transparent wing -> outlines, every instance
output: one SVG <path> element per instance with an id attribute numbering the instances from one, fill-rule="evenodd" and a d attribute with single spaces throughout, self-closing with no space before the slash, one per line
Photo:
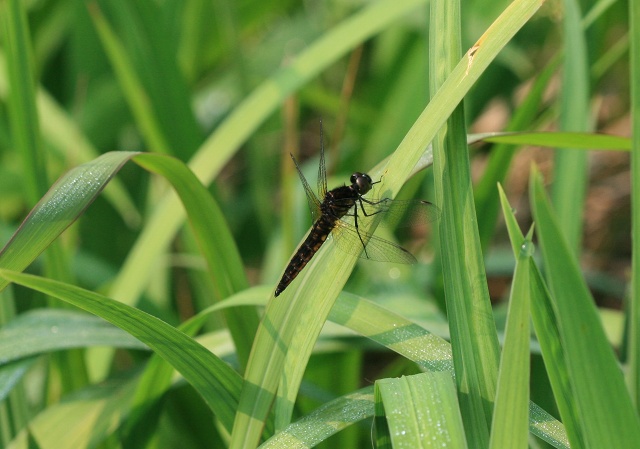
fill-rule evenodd
<path id="1" fill-rule="evenodd" d="M 366 232 L 361 227 L 357 228 L 353 225 L 342 220 L 338 220 L 334 229 L 331 234 L 337 246 L 345 252 L 370 260 L 407 264 L 415 263 L 416 259 L 410 252 L 396 244 Z M 439 219 L 441 212 L 439 208 L 432 203 L 420 200 L 398 200 L 384 199 L 376 201 L 367 200 L 363 198 L 362 203 L 358 202 L 358 208 L 351 211 L 358 214 L 358 218 L 361 223 L 369 217 L 381 215 L 383 219 L 379 224 L 387 226 L 406 226 L 422 224 L 433 222 Z"/>
<path id="2" fill-rule="evenodd" d="M 369 200 L 363 198 L 362 207 L 364 210 L 364 215 L 367 216 L 382 214 L 382 220 L 379 225 L 392 228 L 399 227 L 406 227 L 434 222 L 438 220 L 441 214 L 440 209 L 433 203 L 421 200 L 399 200 L 383 199 L 375 201 Z"/>
<path id="3" fill-rule="evenodd" d="M 321 123 L 320 131 L 321 137 L 321 144 L 320 159 L 318 171 L 317 182 L 318 193 L 320 197 L 324 199 L 326 195 L 327 191 L 327 177 L 325 160 L 324 149 L 323 133 L 322 122 Z"/>
<path id="4" fill-rule="evenodd" d="M 320 209 L 321 202 L 311 188 L 301 170 L 293 154 L 290 155 L 293 161 L 297 170 L 299 177 L 303 185 L 307 199 L 312 219 L 314 223 L 321 214 Z"/>
<path id="5" fill-rule="evenodd" d="M 364 259 L 383 262 L 390 262 L 402 264 L 411 264 L 416 263 L 416 259 L 409 251 L 394 243 L 363 231 L 346 222 L 339 220 L 331 234 L 336 246 L 346 253 L 354 255 Z M 365 246 L 363 251 L 363 241 Z"/>

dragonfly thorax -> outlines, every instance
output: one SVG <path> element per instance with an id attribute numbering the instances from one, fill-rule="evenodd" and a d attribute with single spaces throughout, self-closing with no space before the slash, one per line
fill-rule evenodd
<path id="1" fill-rule="evenodd" d="M 354 172 L 350 177 L 351 187 L 355 189 L 360 195 L 364 195 L 371 190 L 373 184 L 371 177 L 367 174 L 358 172 Z"/>

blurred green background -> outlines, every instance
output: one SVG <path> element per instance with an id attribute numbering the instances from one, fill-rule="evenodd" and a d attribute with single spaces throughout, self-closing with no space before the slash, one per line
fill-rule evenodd
<path id="1" fill-rule="evenodd" d="M 345 49 L 328 45 L 304 60 L 295 59 L 371 2 L 350 1 L 102 0 L 39 0 L 20 2 L 5 0 L 2 4 L 3 26 L 0 82 L 0 240 L 4 245 L 52 183 L 68 170 L 110 151 L 144 151 L 171 155 L 190 164 L 220 206 L 239 251 L 249 284 L 274 287 L 291 254 L 310 225 L 306 203 L 288 153 L 297 154 L 314 187 L 322 121 L 331 187 L 347 181 L 351 171 L 368 171 L 394 151 L 429 101 L 429 11 L 424 2 L 358 37 Z M 496 58 L 465 98 L 465 118 L 470 134 L 504 131 L 593 131 L 629 137 L 631 132 L 628 2 L 582 2 L 580 19 L 568 24 L 561 2 L 547 2 Z M 581 153 L 577 160 L 560 160 L 552 148 L 478 143 L 468 147 L 490 295 L 501 330 L 514 266 L 507 234 L 498 212 L 496 181 L 501 181 L 523 229 L 530 225 L 528 178 L 532 161 L 544 174 L 565 228 L 601 312 L 612 343 L 624 355 L 622 306 L 631 276 L 631 177 L 629 152 L 567 150 L 561 154 Z M 113 284 L 168 188 L 167 183 L 130 163 L 57 242 L 56 263 L 40 258 L 28 269 L 98 292 L 130 292 L 127 302 L 175 326 L 217 301 L 191 233 L 185 228 L 172 239 L 169 251 L 159 260 L 149 261 L 153 276 L 136 288 Z M 434 333 L 447 337 L 445 301 L 434 228 L 414 227 L 398 236 L 423 264 L 399 273 L 388 267 L 361 263 L 347 286 L 349 291 L 370 297 L 404 316 L 429 323 Z M 416 372 L 415 364 L 390 353 L 372 352 L 362 343 L 313 357 L 297 414 L 379 378 Z M 65 395 L 88 387 L 99 371 L 111 378 L 138 369 L 147 356 L 139 351 L 120 350 L 104 372 L 83 361 L 86 374 L 64 373 L 43 362 L 32 369 L 24 399 L 25 417 L 43 410 Z M 177 416 L 182 405 L 191 417 L 208 413 L 193 391 L 183 385 L 165 398 L 171 403 L 162 419 L 181 431 L 180 447 L 199 447 L 207 438 L 208 416 L 200 423 Z M 471 47 L 509 3 L 504 1 L 462 1 L 462 51 Z M 24 312 L 51 304 L 44 296 L 16 287 L 2 306 L 5 324 Z M 532 377 L 540 381 L 531 398 L 551 413 L 556 413 L 539 352 L 532 357 Z M 433 175 L 429 168 L 410 180 L 400 196 L 434 200 Z M 331 394 L 318 386 L 333 375 L 325 370 L 332 362 L 349 369 Z M 224 320 L 214 316 L 207 324 L 208 331 L 224 327 Z M 11 71 L 34 76 L 18 83 Z M 28 111 L 29 98 L 35 98 L 37 115 Z M 355 440 L 368 441 L 366 425 Z M 172 442 L 154 440 L 155 447 L 171 447 Z M 27 38 L 24 48 L 14 41 L 21 34 Z M 577 33 L 583 40 L 570 43 Z"/>

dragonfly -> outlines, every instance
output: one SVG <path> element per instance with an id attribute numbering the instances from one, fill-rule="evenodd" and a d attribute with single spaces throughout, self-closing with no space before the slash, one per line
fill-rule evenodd
<path id="1" fill-rule="evenodd" d="M 274 293 L 277 298 L 298 275 L 320 248 L 330 235 L 339 249 L 346 253 L 370 260 L 403 264 L 412 264 L 418 261 L 408 250 L 394 243 L 371 234 L 363 229 L 362 222 L 378 215 L 398 225 L 407 225 L 432 222 L 438 219 L 440 214 L 439 208 L 431 202 L 420 200 L 394 200 L 387 198 L 376 200 L 363 197 L 381 180 L 374 182 L 368 174 L 355 171 L 350 178 L 350 185 L 340 186 L 328 191 L 324 149 L 321 136 L 321 147 L 317 181 L 318 197 L 311 188 L 294 156 L 290 154 L 304 188 L 311 213 L 313 225 L 307 237 L 292 256 Z M 353 224 L 342 219 L 345 217 L 353 217 Z"/>

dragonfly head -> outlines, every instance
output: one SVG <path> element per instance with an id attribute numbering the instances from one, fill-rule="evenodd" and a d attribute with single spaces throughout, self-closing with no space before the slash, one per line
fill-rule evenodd
<path id="1" fill-rule="evenodd" d="M 366 174 L 358 172 L 356 172 L 351 175 L 350 181 L 353 187 L 357 190 L 360 195 L 364 195 L 371 190 L 373 184 L 372 180 L 370 176 Z"/>

